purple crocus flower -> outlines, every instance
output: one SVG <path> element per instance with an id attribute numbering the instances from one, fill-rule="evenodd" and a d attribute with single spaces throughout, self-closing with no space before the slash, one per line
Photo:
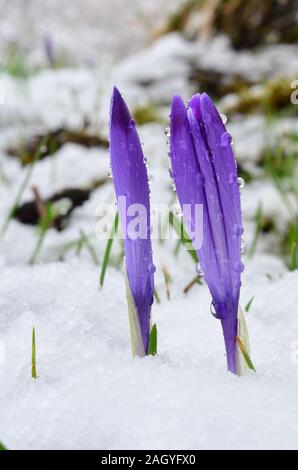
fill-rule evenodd
<path id="1" fill-rule="evenodd" d="M 54 45 L 53 42 L 52 36 L 48 33 L 46 33 L 43 38 L 44 46 L 46 57 L 51 67 L 54 67 L 55 63 Z"/>
<path id="2" fill-rule="evenodd" d="M 148 177 L 142 148 L 136 128 L 127 106 L 118 89 L 114 88 L 111 102 L 110 119 L 110 143 L 111 167 L 117 200 L 119 215 L 123 233 L 127 277 L 130 291 L 128 298 L 128 303 L 133 304 L 134 312 L 130 322 L 133 352 L 140 356 L 147 354 L 150 329 L 150 322 L 151 306 L 153 302 L 153 276 L 155 269 L 152 259 L 152 251 L 150 233 L 150 209 Z M 137 220 L 137 225 L 133 222 Z"/>
<path id="3" fill-rule="evenodd" d="M 171 118 L 170 155 L 172 167 L 172 173 L 181 206 L 203 204 L 203 244 L 197 251 L 207 284 L 211 293 L 216 317 L 221 321 L 226 348 L 228 369 L 233 373 L 237 373 L 237 344 L 238 322 L 238 306 L 241 282 L 240 277 L 244 268 L 241 259 L 241 236 L 243 231 L 236 163 L 231 145 L 232 140 L 223 123 L 221 117 L 207 93 L 194 95 L 186 108 L 180 96 L 175 96 L 172 103 Z M 193 230 L 193 217 L 187 217 L 185 223 L 191 233 Z"/>

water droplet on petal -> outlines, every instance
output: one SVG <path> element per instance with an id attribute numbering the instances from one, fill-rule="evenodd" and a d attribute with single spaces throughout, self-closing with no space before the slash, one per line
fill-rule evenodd
<path id="1" fill-rule="evenodd" d="M 198 184 L 200 185 L 203 184 L 203 185 L 205 184 L 205 180 L 204 176 L 202 172 L 198 172 L 200 173 L 197 173 L 196 179 Z"/>
<path id="2" fill-rule="evenodd" d="M 220 146 L 224 148 L 228 146 L 228 145 L 232 143 L 232 137 L 228 132 L 224 132 L 221 134 L 220 141 Z"/>
<path id="3" fill-rule="evenodd" d="M 237 179 L 237 175 L 234 173 L 230 173 L 228 181 L 229 184 L 233 184 Z"/>
<path id="4" fill-rule="evenodd" d="M 113 176 L 111 172 L 108 173 L 108 178 L 113 179 Z"/>
<path id="5" fill-rule="evenodd" d="M 148 271 L 152 274 L 154 274 L 156 272 L 156 268 L 154 264 L 149 264 L 148 267 Z"/>
<path id="6" fill-rule="evenodd" d="M 243 178 L 241 177 L 238 178 L 238 183 L 239 189 L 243 189 L 245 185 L 245 182 Z"/>
<path id="7" fill-rule="evenodd" d="M 135 127 L 135 123 L 134 119 L 130 119 L 129 122 L 129 128 L 134 128 Z"/>
<path id="8" fill-rule="evenodd" d="M 199 125 L 201 129 L 205 134 L 207 136 L 209 132 L 209 128 L 207 124 L 205 122 L 201 121 Z"/>
<path id="9" fill-rule="evenodd" d="M 221 119 L 224 125 L 227 123 L 227 116 L 224 114 L 220 114 Z"/>
<path id="10" fill-rule="evenodd" d="M 213 316 L 216 318 L 218 318 L 217 315 L 215 307 L 213 301 L 212 301 L 210 305 L 210 312 L 212 315 Z"/>
<path id="11" fill-rule="evenodd" d="M 224 217 L 222 212 L 220 212 L 217 214 L 217 218 L 218 222 L 221 222 L 222 221 Z"/>
<path id="12" fill-rule="evenodd" d="M 174 181 L 171 186 L 173 191 L 176 191 L 176 187 Z"/>
<path id="13" fill-rule="evenodd" d="M 195 267 L 195 272 L 196 270 L 197 275 L 203 277 L 204 275 L 200 262 L 198 262 Z"/>
<path id="14" fill-rule="evenodd" d="M 234 265 L 234 270 L 239 273 L 240 273 L 244 271 L 244 264 L 240 261 L 241 262 L 236 262 Z"/>
<path id="15" fill-rule="evenodd" d="M 168 137 L 170 137 L 170 128 L 168 127 L 166 127 L 164 131 L 165 135 Z"/>
<path id="16" fill-rule="evenodd" d="M 241 239 L 241 245 L 240 243 L 241 249 L 241 254 L 244 254 L 245 253 L 246 245 L 246 240 L 244 236 L 242 236 Z"/>
<path id="17" fill-rule="evenodd" d="M 215 161 L 215 155 L 213 151 L 209 149 L 208 149 L 205 154 L 207 160 L 212 163 L 213 162 Z"/>
<path id="18" fill-rule="evenodd" d="M 211 114 L 207 113 L 206 114 L 205 112 L 204 117 L 205 122 L 210 123 L 212 121 L 212 117 Z"/>
<path id="19" fill-rule="evenodd" d="M 182 211 L 180 207 L 180 206 L 177 206 L 176 210 L 175 211 L 176 214 L 180 219 L 183 215 Z"/>
<path id="20" fill-rule="evenodd" d="M 187 148 L 187 145 L 185 140 L 180 140 L 179 143 L 180 148 L 184 150 L 188 149 Z"/>
<path id="21" fill-rule="evenodd" d="M 244 232 L 244 229 L 242 225 L 241 225 L 235 224 L 237 225 L 234 225 L 233 231 L 234 235 L 238 236 L 242 236 Z"/>

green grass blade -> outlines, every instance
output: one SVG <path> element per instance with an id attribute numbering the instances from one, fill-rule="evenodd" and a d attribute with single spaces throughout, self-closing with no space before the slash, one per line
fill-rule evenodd
<path id="1" fill-rule="evenodd" d="M 32 374 L 32 378 L 37 379 L 37 375 L 36 360 L 36 349 L 35 332 L 35 327 L 33 327 L 32 334 Z"/>
<path id="2" fill-rule="evenodd" d="M 158 304 L 162 303 L 161 302 L 160 299 L 158 292 L 156 288 L 154 288 L 154 292 L 152 293 L 154 293 L 154 297 L 157 303 Z"/>
<path id="3" fill-rule="evenodd" d="M 81 238 L 84 245 L 85 244 L 86 247 L 89 252 L 92 259 L 95 265 L 98 266 L 99 264 L 99 260 L 96 253 L 94 248 L 89 239 L 87 235 L 82 228 L 80 231 Z"/>
<path id="4" fill-rule="evenodd" d="M 55 217 L 54 213 L 52 209 L 52 204 L 48 203 L 46 207 L 46 212 L 44 216 L 41 220 L 40 222 L 39 233 L 36 245 L 29 260 L 29 264 L 34 265 L 41 251 L 42 246 L 47 232 L 53 221 Z"/>
<path id="5" fill-rule="evenodd" d="M 156 355 L 157 353 L 157 329 L 156 324 L 154 324 L 151 330 L 149 338 L 147 354 L 150 355 Z"/>
<path id="6" fill-rule="evenodd" d="M 103 287 L 105 275 L 109 262 L 112 247 L 115 235 L 116 235 L 118 229 L 119 219 L 119 213 L 117 212 L 115 216 L 113 224 L 106 247 L 103 259 L 100 275 L 99 281 L 100 287 Z"/>
<path id="7" fill-rule="evenodd" d="M 249 312 L 250 309 L 254 299 L 254 296 L 253 296 L 246 305 L 245 307 L 245 311 L 248 312 Z"/>
<path id="8" fill-rule="evenodd" d="M 32 162 L 28 167 L 28 169 L 20 186 L 16 196 L 14 202 L 5 219 L 0 231 L 0 237 L 3 237 L 8 228 L 9 224 L 15 213 L 15 212 L 19 205 L 22 197 L 27 187 L 33 172 L 34 167 L 35 163 L 39 160 L 43 152 L 44 145 L 47 145 L 48 139 L 48 135 L 45 135 L 40 144 L 33 157 Z"/>
<path id="9" fill-rule="evenodd" d="M 180 238 L 180 243 L 181 243 L 187 246 L 192 246 L 192 243 L 186 231 L 182 221 L 176 216 L 175 216 L 173 212 L 169 212 L 169 221 L 171 225 L 174 229 L 177 234 Z M 193 248 L 187 250 L 194 261 L 196 263 L 198 262 L 198 258 L 195 250 Z"/>
<path id="10" fill-rule="evenodd" d="M 298 250 L 297 243 L 293 243 L 291 251 L 291 257 L 290 266 L 290 270 L 293 271 L 297 269 L 297 254 Z"/>
<path id="11" fill-rule="evenodd" d="M 237 341 L 239 348 L 242 353 L 248 367 L 255 372 L 256 372 L 256 370 L 244 345 L 243 341 L 238 337 L 237 336 Z"/>

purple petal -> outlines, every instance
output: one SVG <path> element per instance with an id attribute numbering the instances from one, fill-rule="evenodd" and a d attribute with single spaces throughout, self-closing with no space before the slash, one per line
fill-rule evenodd
<path id="1" fill-rule="evenodd" d="M 243 229 L 241 220 L 240 197 L 238 185 L 236 164 L 231 145 L 231 137 L 227 132 L 219 114 L 211 99 L 206 94 L 197 95 L 190 100 L 188 115 L 199 162 L 206 181 L 205 186 L 209 216 L 221 275 L 219 281 L 222 287 L 221 297 L 217 298 L 210 284 L 209 285 L 217 315 L 221 318 L 227 352 L 228 368 L 234 373 L 237 369 L 236 352 L 237 320 L 240 285 L 240 274 L 243 269 L 240 246 Z"/>
<path id="2" fill-rule="evenodd" d="M 152 251 L 150 235 L 150 207 L 148 178 L 142 148 L 135 125 L 125 102 L 117 88 L 114 88 L 111 104 L 110 119 L 110 144 L 111 166 L 124 239 L 125 256 L 127 273 L 131 289 L 138 312 L 142 337 L 145 351 L 147 350 L 149 335 L 151 306 L 153 302 L 153 274 L 155 270 L 152 259 Z M 145 227 L 145 234 L 134 239 L 129 231 L 129 224 L 138 214 L 127 215 L 127 210 L 134 204 L 141 204 L 140 224 Z M 120 203 L 119 197 L 123 197 L 126 204 Z"/>
<path id="3" fill-rule="evenodd" d="M 171 112 L 170 147 L 170 154 L 172 169 L 172 174 L 175 184 L 177 193 L 181 207 L 190 204 L 192 207 L 191 215 L 195 214 L 193 208 L 195 204 L 203 204 L 203 247 L 197 251 L 200 262 L 206 277 L 215 292 L 219 296 L 217 280 L 219 276 L 218 265 L 214 257 L 214 244 L 209 219 L 209 213 L 205 209 L 206 205 L 205 184 L 204 177 L 200 168 L 187 117 L 187 112 L 184 104 L 182 100 L 179 96 L 175 96 L 173 100 Z M 185 223 L 190 233 L 194 231 L 194 219 L 185 218 Z"/>

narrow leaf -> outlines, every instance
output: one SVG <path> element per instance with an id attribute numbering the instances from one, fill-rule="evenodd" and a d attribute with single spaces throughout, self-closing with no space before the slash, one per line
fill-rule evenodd
<path id="1" fill-rule="evenodd" d="M 35 327 L 33 327 L 32 334 L 32 378 L 37 379 L 37 375 L 36 360 L 36 349 L 35 332 Z"/>
<path id="2" fill-rule="evenodd" d="M 93 246 L 88 237 L 88 236 L 82 228 L 80 231 L 82 242 L 86 247 L 89 252 L 92 259 L 95 265 L 97 266 L 99 265 L 99 261 L 97 255 Z"/>
<path id="3" fill-rule="evenodd" d="M 169 221 L 172 227 L 173 227 L 177 234 L 180 238 L 180 242 L 188 247 L 192 245 L 191 239 L 189 237 L 186 231 L 182 221 L 181 221 L 175 216 L 173 212 L 169 212 Z M 193 248 L 187 250 L 192 258 L 195 262 L 196 263 L 198 262 L 198 258 L 196 253 L 194 249 Z"/>
<path id="4" fill-rule="evenodd" d="M 245 310 L 247 312 L 249 312 L 250 309 L 254 299 L 254 297 L 253 295 L 247 304 L 246 303 Z"/>
<path id="5" fill-rule="evenodd" d="M 250 369 L 256 372 L 255 368 L 253 364 L 247 351 L 246 350 L 244 345 L 242 341 L 239 337 L 237 337 L 237 341 L 239 348 L 242 353 L 246 363 L 249 368 Z"/>
<path id="6" fill-rule="evenodd" d="M 112 247 L 114 238 L 116 233 L 117 233 L 119 220 L 119 213 L 117 212 L 115 216 L 112 228 L 110 232 L 105 251 L 101 269 L 99 283 L 100 283 L 100 287 L 103 287 L 105 275 L 109 262 Z"/>
<path id="7" fill-rule="evenodd" d="M 244 314 L 239 304 L 238 313 L 238 325 L 237 346 L 238 344 L 237 353 L 237 373 L 239 376 L 244 375 L 247 371 L 249 369 L 255 370 L 250 357 L 250 346 L 249 339 L 248 330 Z"/>
<path id="8" fill-rule="evenodd" d="M 0 442 L 0 451 L 3 451 L 8 449 L 3 445 L 1 441 Z"/>
<path id="9" fill-rule="evenodd" d="M 149 338 L 148 349 L 147 354 L 150 355 L 156 355 L 157 353 L 157 329 L 156 324 L 154 324 L 151 330 Z"/>
<path id="10" fill-rule="evenodd" d="M 48 139 L 48 134 L 42 140 L 35 153 L 33 157 L 32 162 L 28 167 L 28 169 L 20 186 L 16 196 L 13 204 L 7 215 L 0 232 L 0 238 L 4 235 L 8 227 L 10 222 L 14 215 L 16 210 L 18 207 L 32 175 L 35 163 L 39 160 L 43 152 L 44 145 L 47 145 Z"/>

